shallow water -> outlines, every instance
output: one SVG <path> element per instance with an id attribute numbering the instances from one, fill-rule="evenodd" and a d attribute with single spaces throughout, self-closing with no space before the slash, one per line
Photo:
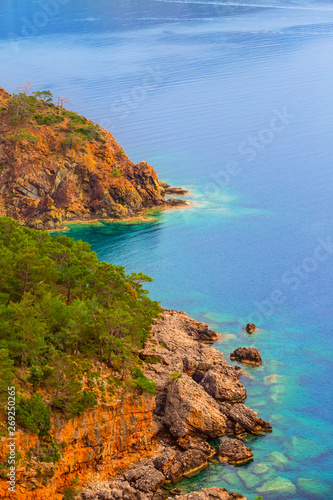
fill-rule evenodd
<path id="1" fill-rule="evenodd" d="M 247 403 L 273 424 L 273 434 L 251 440 L 255 461 L 243 467 L 230 467 L 215 463 L 198 475 L 179 484 L 185 491 L 219 484 L 253 499 L 260 493 L 265 500 L 319 500 L 333 497 L 332 351 L 333 295 L 331 280 L 333 265 L 332 150 L 333 2 L 264 0 L 234 2 L 170 0 L 71 0 L 59 2 L 44 15 L 46 4 L 27 0 L 7 1 L 0 11 L 1 86 L 12 92 L 27 79 L 38 89 L 47 89 L 71 99 L 72 108 L 109 128 L 134 162 L 144 159 L 154 166 L 162 179 L 189 189 L 192 208 L 155 213 L 155 222 L 84 225 L 73 225 L 68 235 L 89 241 L 100 258 L 152 276 L 151 295 L 165 307 L 181 309 L 229 336 L 216 345 L 227 357 L 235 347 L 253 345 L 259 348 L 264 361 L 262 368 L 248 368 L 250 378 L 243 379 L 248 391 Z M 260 492 L 262 484 L 279 476 L 292 482 L 290 494 Z M 250 320 L 261 328 L 250 338 L 241 329 Z M 283 454 L 289 461 L 276 466 L 275 450 Z M 269 472 L 258 474 L 258 463 L 268 464 Z M 266 381 L 273 373 L 278 375 L 273 384 Z M 302 478 L 315 480 L 306 485 Z"/>

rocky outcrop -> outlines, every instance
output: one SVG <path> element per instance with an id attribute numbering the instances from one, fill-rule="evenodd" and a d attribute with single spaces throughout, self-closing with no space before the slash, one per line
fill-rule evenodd
<path id="1" fill-rule="evenodd" d="M 207 438 L 215 438 L 224 434 L 226 430 L 226 418 L 222 416 L 217 402 L 199 385 L 187 375 L 183 374 L 181 378 L 172 382 L 168 386 L 165 410 L 163 422 L 169 429 L 172 435 L 176 437 L 183 437 L 189 434 L 201 435 Z"/>
<path id="2" fill-rule="evenodd" d="M 184 200 L 174 199 L 165 199 L 165 189 L 160 186 L 159 179 L 153 167 L 143 161 L 134 166 L 111 134 L 88 120 L 61 107 L 36 101 L 34 114 L 27 119 L 21 119 L 17 124 L 13 124 L 13 117 L 9 109 L 10 95 L 0 88 L 0 215 L 7 215 L 31 227 L 38 229 L 56 229 L 65 228 L 64 223 L 72 221 L 84 221 L 104 219 L 112 220 L 130 218 L 142 214 L 146 209 L 154 207 L 174 207 L 187 205 Z M 185 193 L 178 187 L 173 191 L 176 195 Z"/>
<path id="3" fill-rule="evenodd" d="M 175 498 L 178 500 L 247 500 L 244 496 L 234 493 L 230 493 L 223 488 L 215 487 L 210 488 L 202 489 L 200 491 L 180 496 L 182 497 L 176 496 Z"/>
<path id="4" fill-rule="evenodd" d="M 218 338 L 218 334 L 209 330 L 208 326 L 189 317 L 183 312 L 164 310 L 163 317 L 153 326 L 152 335 L 138 355 L 145 362 L 145 374 L 157 383 L 156 403 L 154 428 L 158 444 L 155 456 L 142 462 L 126 475 L 120 479 L 115 488 L 117 493 L 111 492 L 111 498 L 115 500 L 127 499 L 140 500 L 166 500 L 166 493 L 157 487 L 162 476 L 168 481 L 175 482 L 184 476 L 190 475 L 207 466 L 217 451 L 206 441 L 220 436 L 245 436 L 249 433 L 258 434 L 271 430 L 270 424 L 257 417 L 257 413 L 240 403 L 230 404 L 230 401 L 242 400 L 246 394 L 244 385 L 238 380 L 243 371 L 228 365 L 222 354 L 211 345 L 212 339 Z M 252 458 L 252 451 L 244 445 L 240 439 L 228 439 L 220 445 L 220 459 L 239 464 Z M 197 499 L 220 498 L 224 500 L 244 499 L 244 497 L 230 493 L 220 488 L 212 488 L 180 497 Z M 151 485 L 151 491 L 143 493 L 140 477 L 143 470 Z M 124 489 L 122 485 L 126 485 L 124 495 L 118 491 Z"/>
<path id="5" fill-rule="evenodd" d="M 230 359 L 239 361 L 243 363 L 258 365 L 262 364 L 262 359 L 260 354 L 258 350 L 256 348 L 250 347 L 249 348 L 245 347 L 238 347 L 234 352 L 230 354 Z"/>
<path id="6" fill-rule="evenodd" d="M 213 487 L 199 490 L 201 491 L 185 494 L 181 494 L 180 490 L 176 489 L 172 492 L 180 494 L 170 498 L 165 491 L 159 489 L 155 492 L 145 493 L 137 489 L 131 484 L 123 478 L 104 483 L 96 483 L 90 486 L 91 487 L 80 494 L 80 499 L 85 500 L 170 500 L 174 498 L 178 500 L 246 500 L 246 497 L 233 493 L 229 493 L 225 488 Z"/>
<path id="7" fill-rule="evenodd" d="M 154 492 L 165 482 L 165 477 L 162 472 L 156 469 L 151 462 L 147 462 L 143 464 L 138 464 L 133 468 L 126 472 L 124 475 L 125 480 L 129 482 L 132 487 L 138 490 L 146 493 L 149 492 Z"/>
<path id="8" fill-rule="evenodd" d="M 237 371 L 236 374 L 232 372 L 228 375 L 222 372 L 217 372 L 210 369 L 205 375 L 200 384 L 205 390 L 209 394 L 216 400 L 232 402 L 240 402 L 244 400 L 246 396 L 246 390 L 242 383 L 238 379 Z"/>
<path id="9" fill-rule="evenodd" d="M 55 492 L 62 490 L 78 474 L 82 486 L 98 480 L 98 488 L 89 488 L 83 491 L 82 498 L 124 500 L 165 500 L 165 493 L 159 487 L 166 481 L 175 482 L 185 475 L 190 475 L 207 466 L 217 451 L 206 441 L 221 436 L 242 436 L 249 433 L 260 434 L 271 430 L 270 424 L 257 417 L 257 413 L 240 403 L 230 404 L 229 400 L 243 396 L 245 389 L 238 379 L 242 372 L 228 365 L 222 354 L 211 345 L 212 339 L 219 336 L 209 330 L 207 325 L 192 319 L 183 312 L 164 310 L 163 317 L 156 321 L 152 329 L 152 334 L 138 355 L 144 362 L 144 374 L 156 382 L 156 395 L 124 392 L 113 397 L 112 402 L 101 404 L 95 409 L 86 410 L 85 414 L 68 422 L 54 418 L 52 431 L 61 449 L 61 460 L 56 464 L 42 464 L 37 459 L 19 470 L 17 500 L 62 500 Z M 23 455 L 38 447 L 36 436 L 21 433 L 17 443 Z M 234 499 L 244 497 L 232 496 L 224 490 L 217 489 L 218 498 Z M 8 498 L 7 485 L 4 480 L 0 485 L 0 498 Z M 240 441 L 231 440 L 229 445 L 237 456 Z M 121 472 L 125 474 L 111 484 L 109 478 Z M 2 456 L 6 454 L 4 438 Z M 148 457 L 137 464 L 142 455 Z M 42 483 L 42 475 L 48 479 Z"/>
<path id="10" fill-rule="evenodd" d="M 227 462 L 233 465 L 238 465 L 247 462 L 253 458 L 253 454 L 251 449 L 246 447 L 244 443 L 239 439 L 233 439 L 227 438 L 220 443 L 218 454 L 220 462 Z"/>
<path id="11" fill-rule="evenodd" d="M 254 333 L 256 329 L 256 326 L 252 323 L 248 323 L 245 328 L 246 331 L 250 334 Z"/>
<path id="12" fill-rule="evenodd" d="M 167 182 L 163 181 L 160 181 L 160 185 L 161 189 L 164 194 L 174 194 L 180 196 L 182 196 L 188 193 L 188 191 L 183 189 L 183 188 L 178 187 L 174 187 L 170 186 Z"/>
<path id="13" fill-rule="evenodd" d="M 257 413 L 243 404 L 238 404 L 232 405 L 228 403 L 222 403 L 220 406 L 220 410 L 223 416 L 227 418 L 227 423 L 228 435 L 233 434 L 235 435 L 247 433 L 256 434 L 260 434 L 272 431 L 272 428 L 270 424 L 262 419 L 257 417 Z"/>
<path id="14" fill-rule="evenodd" d="M 206 467 L 208 464 L 209 459 L 215 455 L 215 449 L 206 442 L 197 438 L 194 438 L 192 443 L 187 443 L 188 447 L 186 447 L 184 452 L 184 443 L 180 443 L 181 439 L 177 441 L 178 446 L 172 445 L 166 446 L 162 454 L 153 460 L 153 463 L 156 468 L 163 473 L 166 479 L 175 482 L 184 476 L 192 475 L 194 473 Z"/>

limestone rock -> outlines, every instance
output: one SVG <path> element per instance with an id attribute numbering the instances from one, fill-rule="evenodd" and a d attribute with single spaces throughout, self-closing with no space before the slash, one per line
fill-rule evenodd
<path id="1" fill-rule="evenodd" d="M 183 437 L 190 432 L 211 438 L 215 438 L 224 434 L 226 430 L 226 423 L 227 419 L 219 410 L 219 405 L 204 389 L 185 374 L 180 379 L 168 385 L 167 398 L 165 409 L 164 422 L 167 426 L 172 434 L 177 437 Z"/>
<path id="2" fill-rule="evenodd" d="M 125 479 L 130 482 L 131 486 L 143 492 L 153 492 L 157 490 L 165 481 L 165 477 L 162 472 L 161 472 L 154 467 L 152 463 L 146 464 L 139 464 L 134 468 L 124 474 Z"/>
<path id="3" fill-rule="evenodd" d="M 256 348 L 250 347 L 249 348 L 243 347 L 238 347 L 234 352 L 230 354 L 230 359 L 239 361 L 243 363 L 253 364 L 256 365 L 260 365 L 262 362 L 261 356 L 259 352 Z"/>
<path id="4" fill-rule="evenodd" d="M 236 374 L 232 377 L 220 372 L 209 370 L 205 375 L 200 384 L 205 390 L 209 394 L 215 399 L 223 401 L 234 402 L 239 402 L 244 400 L 246 396 L 246 390 L 242 383 L 238 379 Z"/>
<path id="5" fill-rule="evenodd" d="M 235 493 L 229 493 L 226 489 L 217 487 L 210 487 L 212 488 L 202 489 L 200 491 L 174 497 L 178 500 L 247 500 L 243 495 L 239 495 Z M 171 500 L 171 497 L 168 498 Z"/>
<path id="6" fill-rule="evenodd" d="M 261 434 L 267 432 L 272 431 L 272 427 L 269 423 L 264 421 L 262 418 L 258 418 L 256 412 L 247 407 L 243 403 L 238 403 L 234 405 L 227 403 L 222 403 L 220 406 L 220 411 L 228 420 L 227 424 L 228 430 L 230 434 L 240 434 L 246 432 L 254 434 Z"/>
<path id="7" fill-rule="evenodd" d="M 234 465 L 243 463 L 247 462 L 253 458 L 253 454 L 251 449 L 246 447 L 244 443 L 239 439 L 233 439 L 227 438 L 220 443 L 218 454 L 220 462 L 227 462 Z"/>

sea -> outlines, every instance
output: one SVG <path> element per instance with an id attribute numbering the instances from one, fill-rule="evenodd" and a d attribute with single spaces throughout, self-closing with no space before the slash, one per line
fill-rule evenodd
<path id="1" fill-rule="evenodd" d="M 182 310 L 224 335 L 215 345 L 227 358 L 236 347 L 254 346 L 262 353 L 263 366 L 249 368 L 242 380 L 248 390 L 245 403 L 273 425 L 273 433 L 246 439 L 254 454 L 253 462 L 236 467 L 213 462 L 203 471 L 176 484 L 185 492 L 218 485 L 254 500 L 260 495 L 266 500 L 333 500 L 333 398 L 333 288 L 332 284 L 333 266 L 333 1 L 295 0 L 2 0 L 0 10 L 0 85 L 12 94 L 30 80 L 33 90 L 46 90 L 70 100 L 69 108 L 108 128 L 133 162 L 146 161 L 156 169 L 161 180 L 188 190 L 189 208 L 152 212 L 147 220 L 113 223 L 73 224 L 66 235 L 89 242 L 100 259 L 125 267 L 127 272 L 143 272 L 155 280 L 147 285 L 151 297 L 164 307 Z M 259 328 L 251 337 L 242 328 L 251 321 Z"/>

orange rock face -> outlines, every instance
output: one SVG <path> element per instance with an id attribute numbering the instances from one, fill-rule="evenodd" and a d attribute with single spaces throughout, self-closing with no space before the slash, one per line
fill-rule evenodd
<path id="1" fill-rule="evenodd" d="M 147 208 L 180 204 L 187 204 L 178 200 L 168 201 L 163 198 L 164 191 L 159 184 L 158 177 L 153 167 L 144 162 L 134 165 L 128 158 L 111 134 L 85 119 L 60 107 L 38 101 L 37 107 L 29 118 L 21 119 L 13 124 L 13 113 L 9 109 L 11 95 L 0 88 L 0 215 L 10 216 L 29 226 L 39 229 L 60 229 L 65 221 L 104 219 L 119 219 L 135 216 Z"/>
<path id="2" fill-rule="evenodd" d="M 38 444 L 36 436 L 20 432 L 16 433 L 16 450 L 22 454 L 22 458 L 16 468 L 16 495 L 8 490 L 8 484 L 5 478 L 0 479 L 0 499 L 35 500 L 60 500 L 63 495 L 59 493 L 77 474 L 81 485 L 93 481 L 106 479 L 118 471 L 151 452 L 153 447 L 152 416 L 155 405 L 154 395 L 144 394 L 136 397 L 129 393 L 121 400 L 117 400 L 110 404 L 101 404 L 95 409 L 87 410 L 84 415 L 79 416 L 67 422 L 57 419 L 53 421 L 52 433 L 60 445 L 61 451 L 61 458 L 56 464 L 44 462 L 38 462 L 31 457 L 31 450 Z M 0 444 L 0 451 L 1 463 L 6 463 L 7 446 L 8 440 L 4 436 Z M 25 458 L 30 453 L 29 464 Z"/>

